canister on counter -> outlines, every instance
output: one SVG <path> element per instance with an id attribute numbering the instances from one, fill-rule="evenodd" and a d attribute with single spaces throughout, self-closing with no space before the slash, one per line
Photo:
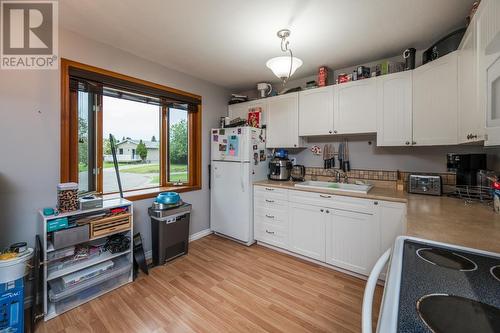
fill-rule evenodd
<path id="1" fill-rule="evenodd" d="M 61 183 L 57 185 L 57 190 L 58 208 L 60 212 L 68 212 L 77 210 L 79 208 L 78 195 L 78 183 Z"/>

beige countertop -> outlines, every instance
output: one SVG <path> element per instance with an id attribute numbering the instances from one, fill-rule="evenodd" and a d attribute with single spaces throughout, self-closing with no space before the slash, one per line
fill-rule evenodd
<path id="1" fill-rule="evenodd" d="M 489 251 L 500 253 L 500 214 L 495 214 L 490 206 L 478 203 L 465 204 L 464 200 L 445 196 L 438 197 L 425 195 L 411 194 L 393 189 L 375 186 L 368 194 L 353 193 L 330 190 L 323 191 L 314 189 L 299 188 L 294 186 L 294 181 L 281 182 L 265 180 L 255 182 L 254 185 L 321 193 L 325 193 L 378 200 L 382 200 L 407 203 L 407 235 L 437 241 Z"/>
<path id="2" fill-rule="evenodd" d="M 324 193 L 337 195 L 341 196 L 345 196 L 362 198 L 376 200 L 380 200 L 407 203 L 407 193 L 399 191 L 393 188 L 378 187 L 376 186 L 371 189 L 368 194 L 360 193 L 349 192 L 334 190 L 329 190 L 312 189 L 301 187 L 295 187 L 295 182 L 291 181 L 279 181 L 263 180 L 254 182 L 254 185 L 265 186 L 270 187 L 287 189 L 310 192 L 319 193 Z"/>

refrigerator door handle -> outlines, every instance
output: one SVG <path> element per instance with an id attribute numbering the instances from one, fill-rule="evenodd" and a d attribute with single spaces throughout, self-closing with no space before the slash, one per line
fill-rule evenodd
<path id="1" fill-rule="evenodd" d="M 243 175 L 244 171 L 244 164 L 242 163 L 240 163 L 240 181 L 242 192 L 245 192 L 244 179 Z"/>

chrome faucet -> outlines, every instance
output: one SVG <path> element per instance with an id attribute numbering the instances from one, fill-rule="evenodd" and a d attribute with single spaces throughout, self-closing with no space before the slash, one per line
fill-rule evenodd
<path id="1" fill-rule="evenodd" d="M 334 172 L 335 182 L 340 183 L 348 183 L 348 178 L 347 173 L 343 171 L 340 169 L 330 169 Z"/>

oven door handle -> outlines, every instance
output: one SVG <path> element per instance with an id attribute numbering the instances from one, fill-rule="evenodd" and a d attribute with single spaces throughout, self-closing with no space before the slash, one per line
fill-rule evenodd
<path id="1" fill-rule="evenodd" d="M 362 333 L 373 333 L 372 328 L 372 318 L 373 298 L 378 279 L 385 265 L 388 261 L 390 257 L 391 252 L 391 248 L 390 248 L 384 252 L 384 253 L 378 260 L 374 266 L 370 274 L 366 284 L 364 293 L 362 309 Z"/>

